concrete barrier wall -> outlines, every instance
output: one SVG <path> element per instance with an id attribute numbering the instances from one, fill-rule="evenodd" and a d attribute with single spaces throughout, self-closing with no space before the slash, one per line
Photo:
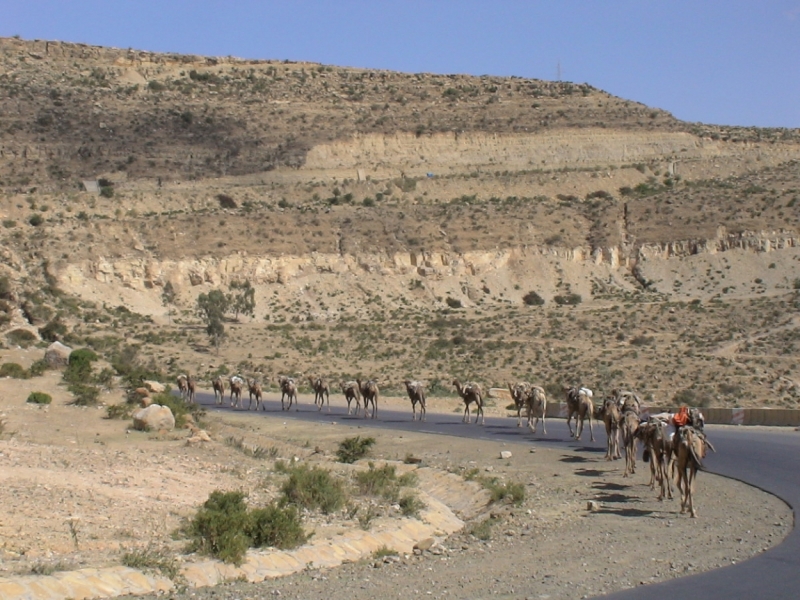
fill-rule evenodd
<path id="1" fill-rule="evenodd" d="M 750 408 L 702 408 L 706 424 L 726 424 L 780 426 L 790 426 L 795 427 L 800 426 L 800 410 L 790 409 Z M 548 403 L 547 410 L 547 418 L 566 418 L 567 408 L 565 403 Z M 677 413 L 677 408 L 642 407 L 642 414 L 654 414 L 664 412 Z"/>

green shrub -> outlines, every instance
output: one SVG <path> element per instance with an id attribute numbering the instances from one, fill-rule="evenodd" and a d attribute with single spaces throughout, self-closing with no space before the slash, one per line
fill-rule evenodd
<path id="1" fill-rule="evenodd" d="M 451 297 L 447 297 L 446 300 L 447 305 L 451 308 L 455 309 L 462 308 L 462 302 L 459 300 Z"/>
<path id="2" fill-rule="evenodd" d="M 111 419 L 126 420 L 131 418 L 133 413 L 136 408 L 134 404 L 126 402 L 115 404 L 106 406 L 106 418 Z"/>
<path id="3" fill-rule="evenodd" d="M 515 505 L 519 505 L 525 500 L 525 486 L 521 483 L 508 483 L 499 481 L 497 477 L 488 477 L 476 476 L 475 478 L 490 494 L 492 502 L 498 502 L 504 500 L 509 500 Z"/>
<path id="4" fill-rule="evenodd" d="M 37 227 L 41 225 L 44 221 L 43 216 L 37 213 L 31 216 L 28 220 L 29 224 L 35 227 Z"/>
<path id="5" fill-rule="evenodd" d="M 137 549 L 123 553 L 121 560 L 122 564 L 127 567 L 144 571 L 156 571 L 171 579 L 175 579 L 179 574 L 179 565 L 174 556 L 169 553 L 166 549 L 149 546 L 147 548 L 141 549 Z"/>
<path id="6" fill-rule="evenodd" d="M 98 387 L 95 386 L 74 381 L 68 385 L 68 389 L 73 395 L 73 399 L 69 404 L 76 406 L 97 406 L 100 391 Z"/>
<path id="7" fill-rule="evenodd" d="M 27 329 L 16 329 L 7 333 L 6 336 L 9 341 L 13 345 L 17 345 L 21 347 L 26 348 L 35 343 L 38 339 L 36 335 Z"/>
<path id="8" fill-rule="evenodd" d="M 545 303 L 544 299 L 537 293 L 532 290 L 523 296 L 523 301 L 526 305 L 533 306 L 539 306 Z"/>
<path id="9" fill-rule="evenodd" d="M 190 540 L 189 551 L 210 555 L 230 563 L 241 564 L 249 547 L 273 546 L 284 549 L 294 548 L 305 542 L 307 538 L 302 528 L 299 515 L 294 507 L 283 508 L 273 504 L 266 507 L 248 511 L 245 501 L 245 493 L 240 491 L 223 492 L 218 490 L 211 493 L 208 499 L 182 531 Z"/>
<path id="10" fill-rule="evenodd" d="M 483 541 L 487 541 L 491 539 L 492 527 L 497 521 L 497 519 L 490 517 L 474 525 L 469 529 L 469 533 L 478 539 Z"/>
<path id="11" fill-rule="evenodd" d="M 309 468 L 306 464 L 290 469 L 289 479 L 283 484 L 281 504 L 291 504 L 308 509 L 318 509 L 325 514 L 329 514 L 339 509 L 345 504 L 346 494 L 342 482 L 334 479 L 327 470 L 319 467 Z"/>
<path id="12" fill-rule="evenodd" d="M 371 437 L 363 438 L 357 436 L 353 438 L 347 438 L 340 443 L 336 453 L 339 462 L 348 463 L 353 463 L 362 458 L 367 456 L 371 448 L 375 443 L 375 439 Z"/>
<path id="13" fill-rule="evenodd" d="M 306 541 L 308 536 L 304 532 L 299 514 L 295 507 L 280 507 L 274 503 L 264 508 L 255 509 L 250 513 L 249 532 L 254 547 L 273 547 L 281 549 L 290 549 L 301 545 Z"/>
<path id="14" fill-rule="evenodd" d="M 5 363 L 0 366 L 0 377 L 9 377 L 19 379 L 27 379 L 30 377 L 29 372 L 20 365 L 16 363 Z"/>
<path id="15" fill-rule="evenodd" d="M 241 564 L 251 541 L 247 534 L 248 516 L 244 492 L 239 491 L 223 492 L 216 489 L 209 497 L 190 522 L 185 532 L 190 539 L 189 551 L 212 556 L 237 565 Z"/>
<path id="16" fill-rule="evenodd" d="M 42 392 L 31 392 L 27 398 L 26 402 L 30 403 L 41 404 L 49 404 L 52 402 L 52 398 L 49 394 Z"/>
<path id="17" fill-rule="evenodd" d="M 421 510 L 425 508 L 425 504 L 414 494 L 406 494 L 400 498 L 398 503 L 403 515 L 409 517 L 418 517 Z"/>
<path id="18" fill-rule="evenodd" d="M 582 298 L 579 294 L 571 293 L 564 295 L 558 295 L 553 298 L 554 302 L 560 305 L 576 305 L 582 303 Z"/>
<path id="19" fill-rule="evenodd" d="M 64 381 L 82 384 L 90 380 L 92 367 L 92 363 L 98 359 L 98 355 L 89 349 L 84 348 L 75 350 L 71 352 L 68 360 L 68 365 L 63 375 Z"/>
<path id="20" fill-rule="evenodd" d="M 37 377 L 42 375 L 49 367 L 49 366 L 46 360 L 42 358 L 32 363 L 28 371 L 29 375 L 32 377 Z"/>
<path id="21" fill-rule="evenodd" d="M 373 552 L 372 557 L 375 559 L 380 559 L 389 556 L 398 556 L 398 552 L 396 550 L 388 548 L 386 545 L 380 546 L 380 548 Z"/>
<path id="22" fill-rule="evenodd" d="M 412 472 L 398 478 L 396 474 L 396 466 L 387 464 L 380 468 L 376 468 L 374 463 L 370 462 L 368 471 L 359 472 L 355 474 L 355 478 L 356 484 L 361 494 L 376 496 L 381 496 L 393 502 L 397 501 L 401 486 L 415 485 L 416 481 L 416 475 Z"/>
<path id="23" fill-rule="evenodd" d="M 42 338 L 43 339 L 50 342 L 54 342 L 63 339 L 67 332 L 67 328 L 60 318 L 61 317 L 56 317 L 45 325 L 39 329 L 39 333 Z"/>

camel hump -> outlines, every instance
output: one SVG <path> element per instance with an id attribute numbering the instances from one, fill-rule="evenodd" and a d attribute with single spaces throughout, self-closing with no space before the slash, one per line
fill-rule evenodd
<path id="1" fill-rule="evenodd" d="M 586 395 L 589 399 L 593 399 L 593 393 L 591 389 L 584 387 L 579 388 L 579 393 Z"/>

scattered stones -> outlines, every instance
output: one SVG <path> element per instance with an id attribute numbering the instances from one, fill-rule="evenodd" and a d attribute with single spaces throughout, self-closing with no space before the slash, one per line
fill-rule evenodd
<path id="1" fill-rule="evenodd" d="M 591 512 L 595 512 L 599 510 L 600 509 L 600 505 L 598 502 L 594 501 L 588 501 L 587 504 L 587 510 Z"/>

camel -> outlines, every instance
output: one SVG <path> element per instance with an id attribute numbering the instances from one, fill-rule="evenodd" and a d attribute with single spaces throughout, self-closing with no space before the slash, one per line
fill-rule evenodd
<path id="1" fill-rule="evenodd" d="M 452 383 L 455 387 L 459 395 L 465 403 L 465 410 L 462 422 L 470 423 L 469 406 L 474 401 L 477 407 L 476 414 L 476 425 L 480 417 L 483 419 L 481 424 L 485 424 L 485 418 L 482 398 L 483 394 L 481 388 L 478 384 L 470 382 L 462 384 L 458 379 L 454 379 Z"/>
<path id="2" fill-rule="evenodd" d="M 187 378 L 187 401 L 191 403 L 195 403 L 196 389 L 196 381 L 193 376 L 189 375 Z"/>
<path id="3" fill-rule="evenodd" d="M 248 379 L 247 382 L 249 394 L 249 401 L 248 410 L 250 410 L 252 406 L 254 397 L 256 401 L 256 411 L 258 410 L 259 406 L 263 407 L 262 402 L 262 388 L 260 382 L 256 378 L 252 379 Z"/>
<path id="4" fill-rule="evenodd" d="M 527 398 L 531 388 L 531 384 L 527 382 L 519 382 L 515 384 L 507 383 L 507 386 L 510 392 L 516 408 L 518 420 L 517 427 L 521 427 L 521 412 L 526 403 Z M 530 416 L 529 418 L 529 425 L 530 423 Z"/>
<path id="5" fill-rule="evenodd" d="M 590 435 L 590 440 L 594 443 L 593 430 L 593 414 L 594 408 L 592 400 L 593 393 L 590 389 L 583 387 L 572 387 L 570 388 L 564 388 L 568 412 L 567 423 L 571 436 L 579 440 L 582 434 L 584 424 L 584 420 L 588 417 L 589 421 Z M 571 419 L 575 414 L 576 428 L 574 434 L 571 425 Z"/>
<path id="6" fill-rule="evenodd" d="M 678 474 L 677 488 L 681 493 L 681 513 L 685 513 L 688 507 L 692 519 L 697 517 L 693 502 L 693 495 L 694 481 L 697 471 L 702 468 L 702 460 L 706 454 L 706 446 L 714 451 L 713 447 L 702 432 L 690 426 L 684 426 L 679 433 L 679 439 L 675 440 L 677 448 L 677 457 L 676 462 Z"/>
<path id="7" fill-rule="evenodd" d="M 532 385 L 529 390 L 525 399 L 525 403 L 527 407 L 528 415 L 528 426 L 535 435 L 540 417 L 543 425 L 543 432 L 546 436 L 546 417 L 547 401 L 545 392 L 543 388 L 539 386 Z"/>
<path id="8" fill-rule="evenodd" d="M 620 447 L 620 426 L 621 416 L 619 406 L 615 398 L 609 396 L 605 401 L 602 408 L 602 415 L 607 435 L 607 445 L 606 460 L 609 461 L 621 458 Z"/>
<path id="9" fill-rule="evenodd" d="M 416 422 L 416 406 L 418 402 L 420 405 L 420 421 L 425 421 L 426 417 L 426 393 L 424 384 L 419 381 L 415 381 L 405 380 L 404 382 L 407 392 L 412 404 L 412 408 L 413 416 L 412 420 Z"/>
<path id="10" fill-rule="evenodd" d="M 360 409 L 360 390 L 357 381 L 348 381 L 339 384 L 347 402 L 348 410 L 347 414 L 351 415 L 351 405 L 352 399 L 356 401 L 355 413 L 357 416 Z"/>
<path id="11" fill-rule="evenodd" d="M 212 381 L 212 385 L 214 392 L 215 398 L 215 402 L 217 405 L 221 405 L 223 401 L 225 388 L 224 384 L 224 380 L 222 376 L 218 376 Z"/>
<path id="12" fill-rule="evenodd" d="M 621 390 L 617 387 L 611 391 L 611 396 L 616 402 L 621 412 L 623 413 L 627 410 L 635 410 L 637 414 L 641 411 L 641 399 L 637 394 L 631 391 Z"/>
<path id="13" fill-rule="evenodd" d="M 282 395 L 281 398 L 282 410 L 290 410 L 293 402 L 296 404 L 296 411 L 299 411 L 299 402 L 297 396 L 297 388 L 294 379 L 286 376 L 278 376 L 278 382 L 281 388 Z M 284 407 L 284 399 L 288 396 L 288 407 Z"/>
<path id="14" fill-rule="evenodd" d="M 376 418 L 377 414 L 377 406 L 379 391 L 376 380 L 368 380 L 362 384 L 361 379 L 356 379 L 361 395 L 364 400 L 364 417 L 366 418 L 369 405 L 371 402 L 373 407 L 372 418 Z"/>
<path id="15" fill-rule="evenodd" d="M 623 477 L 627 477 L 635 472 L 636 457 L 637 451 L 637 431 L 639 427 L 639 414 L 633 410 L 626 410 L 623 414 L 620 429 L 621 429 L 623 445 L 625 449 L 626 459 L 626 464 Z"/>
<path id="16" fill-rule="evenodd" d="M 241 408 L 243 408 L 242 401 L 242 391 L 246 381 L 241 377 L 236 374 L 229 379 L 230 391 L 230 395 L 229 399 L 231 408 L 237 405 Z"/>
<path id="17" fill-rule="evenodd" d="M 177 378 L 177 385 L 180 396 L 185 401 L 187 397 L 187 384 L 188 378 L 185 374 L 180 374 Z"/>
<path id="18" fill-rule="evenodd" d="M 328 404 L 328 412 L 330 412 L 330 408 L 329 389 L 328 385 L 322 377 L 313 378 L 309 377 L 309 380 L 311 387 L 315 394 L 315 400 L 314 398 L 315 405 L 319 403 L 319 411 L 321 411 L 323 407 L 325 398 L 327 398 Z"/>
<path id="19" fill-rule="evenodd" d="M 658 500 L 663 501 L 665 496 L 672 500 L 672 488 L 669 473 L 669 465 L 672 453 L 672 439 L 668 432 L 668 425 L 666 421 L 658 418 L 652 418 L 639 427 L 639 433 L 645 445 L 643 460 L 650 463 L 651 473 L 650 487 L 654 490 L 656 481 L 660 488 Z"/>

